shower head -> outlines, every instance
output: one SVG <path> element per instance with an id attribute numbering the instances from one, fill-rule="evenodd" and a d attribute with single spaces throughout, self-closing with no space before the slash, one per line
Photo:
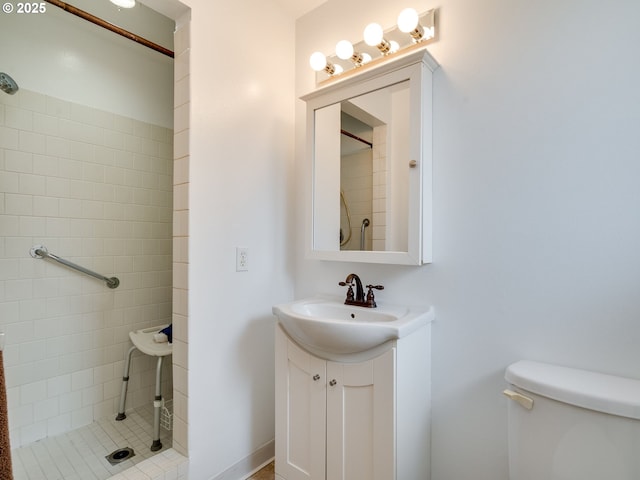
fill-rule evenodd
<path id="1" fill-rule="evenodd" d="M 16 93 L 19 89 L 17 84 L 7 73 L 0 72 L 0 89 L 6 93 L 12 95 Z"/>

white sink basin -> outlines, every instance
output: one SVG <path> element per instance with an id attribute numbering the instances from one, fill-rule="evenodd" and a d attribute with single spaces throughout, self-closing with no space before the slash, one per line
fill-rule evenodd
<path id="1" fill-rule="evenodd" d="M 373 348 L 390 340 L 402 338 L 432 321 L 434 317 L 433 307 L 420 309 L 377 304 L 377 308 L 360 307 L 342 304 L 343 299 L 327 297 L 315 297 L 274 306 L 272 310 L 287 333 L 300 344 L 325 352 L 339 354 L 348 354 L 362 352 Z"/>

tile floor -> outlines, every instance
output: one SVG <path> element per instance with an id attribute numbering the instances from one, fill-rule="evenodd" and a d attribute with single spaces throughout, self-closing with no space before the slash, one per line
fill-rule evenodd
<path id="1" fill-rule="evenodd" d="M 12 451 L 12 461 L 15 480 L 106 480 L 151 457 L 159 452 L 151 452 L 149 448 L 152 442 L 153 432 L 152 421 L 154 408 L 150 405 L 127 412 L 127 418 L 123 421 L 115 422 L 115 416 L 95 422 L 92 424 L 59 436 L 50 437 Z M 114 466 L 108 463 L 105 457 L 115 450 L 129 446 L 134 450 L 135 456 Z M 163 447 L 160 452 L 164 452 L 172 447 L 172 433 L 160 428 L 160 437 Z"/>
<path id="2" fill-rule="evenodd" d="M 92 424 L 59 436 L 50 437 L 12 451 L 12 460 L 15 480 L 91 480 L 168 479 L 187 480 L 188 461 L 172 449 L 172 437 L 170 432 L 161 428 L 160 436 L 163 447 L 158 453 L 149 451 L 153 435 L 152 421 L 154 408 L 145 406 L 126 413 L 128 419 L 118 422 L 113 418 L 103 419 Z M 134 450 L 135 456 L 115 466 L 110 465 L 104 457 L 115 450 L 127 446 Z M 274 462 L 272 462 L 246 480 L 275 480 Z"/>

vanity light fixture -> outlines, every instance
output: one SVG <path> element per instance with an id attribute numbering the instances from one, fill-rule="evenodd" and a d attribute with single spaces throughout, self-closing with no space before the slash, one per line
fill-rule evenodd
<path id="1" fill-rule="evenodd" d="M 343 69 L 340 65 L 336 65 L 328 61 L 325 55 L 320 52 L 314 52 L 310 58 L 310 65 L 312 69 L 318 72 L 325 71 L 328 75 L 332 75 L 342 73 Z"/>
<path id="2" fill-rule="evenodd" d="M 328 57 L 321 52 L 316 52 L 311 55 L 310 62 L 311 68 L 316 71 L 316 82 L 320 83 L 325 80 L 337 77 L 341 74 L 356 69 L 378 63 L 386 58 L 406 53 L 411 49 L 421 48 L 435 38 L 435 8 L 420 14 L 413 8 L 404 8 L 397 17 L 397 25 L 385 31 L 379 23 L 372 23 L 368 24 L 363 32 L 364 40 L 354 44 L 346 40 L 342 40 L 336 44 L 335 54 Z"/>
<path id="3" fill-rule="evenodd" d="M 136 5 L 136 1 L 134 0 L 110 0 L 111 2 L 121 8 L 132 8 Z"/>

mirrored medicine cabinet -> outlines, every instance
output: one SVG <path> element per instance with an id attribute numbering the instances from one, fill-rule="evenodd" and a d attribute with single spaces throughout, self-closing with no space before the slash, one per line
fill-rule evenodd
<path id="1" fill-rule="evenodd" d="M 301 98 L 307 103 L 307 154 L 311 161 L 312 192 L 310 221 L 307 230 L 307 257 L 312 259 L 357 262 L 416 265 L 432 262 L 432 73 L 439 65 L 424 48 L 341 79 L 336 78 Z"/>

